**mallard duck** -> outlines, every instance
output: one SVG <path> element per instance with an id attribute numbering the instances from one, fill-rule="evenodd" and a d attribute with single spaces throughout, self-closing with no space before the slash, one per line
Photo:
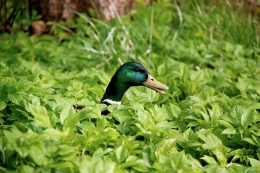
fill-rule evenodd
<path id="1" fill-rule="evenodd" d="M 117 104 L 121 104 L 121 100 L 125 92 L 132 86 L 140 86 L 142 85 L 154 90 L 160 93 L 165 94 L 165 90 L 169 89 L 169 87 L 157 81 L 150 75 L 145 67 L 139 63 L 135 62 L 127 62 L 120 66 L 113 76 L 109 84 L 106 89 L 106 91 L 103 96 L 100 103 L 107 104 L 105 105 Z M 83 106 L 75 106 L 74 108 L 77 109 L 81 109 L 85 107 Z M 102 112 L 102 114 L 106 114 L 107 112 L 106 113 Z"/>
<path id="2" fill-rule="evenodd" d="M 125 92 L 132 86 L 140 86 L 142 85 L 159 92 L 165 94 L 165 90 L 169 89 L 169 87 L 155 80 L 148 72 L 146 68 L 142 65 L 138 63 L 134 62 L 127 62 L 120 66 L 113 76 L 108 86 L 104 95 L 101 100 L 101 103 L 108 104 L 106 105 L 117 104 L 121 104 L 121 100 Z"/>

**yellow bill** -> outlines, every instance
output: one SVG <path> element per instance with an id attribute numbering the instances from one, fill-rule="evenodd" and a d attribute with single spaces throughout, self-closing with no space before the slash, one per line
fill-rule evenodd
<path id="1" fill-rule="evenodd" d="M 141 83 L 143 84 L 143 85 L 149 88 L 159 92 L 163 94 L 165 94 L 165 91 L 163 91 L 169 89 L 169 87 L 162 83 L 157 81 L 149 74 L 148 73 L 148 77 L 146 81 Z"/>

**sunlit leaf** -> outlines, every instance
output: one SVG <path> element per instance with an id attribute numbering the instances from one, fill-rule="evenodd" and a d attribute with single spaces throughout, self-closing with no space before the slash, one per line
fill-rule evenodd
<path id="1" fill-rule="evenodd" d="M 128 152 L 124 142 L 123 142 L 121 146 L 119 146 L 116 150 L 116 156 L 119 163 L 122 163 L 126 158 L 128 154 Z"/>
<path id="2" fill-rule="evenodd" d="M 254 120 L 254 115 L 252 110 L 247 110 L 249 111 L 244 112 L 241 118 L 241 124 L 242 124 L 244 128 L 248 127 L 248 125 L 250 125 Z"/>
<path id="3" fill-rule="evenodd" d="M 5 102 L 4 101 L 0 101 L 0 110 L 3 110 L 6 106 Z"/>
<path id="4" fill-rule="evenodd" d="M 51 127 L 50 119 L 49 118 L 48 113 L 45 107 L 42 106 L 29 104 L 29 109 L 32 115 L 33 115 L 36 122 L 37 123 L 41 126 L 46 127 Z"/>
<path id="5" fill-rule="evenodd" d="M 210 133 L 211 134 L 207 134 L 205 135 L 201 133 L 198 133 L 198 135 L 204 142 L 204 144 L 202 145 L 204 149 L 213 149 L 217 147 L 222 145 L 222 141 L 216 136 L 215 135 Z"/>
<path id="6" fill-rule="evenodd" d="M 65 120 L 69 115 L 70 109 L 70 108 L 68 105 L 67 107 L 66 107 L 61 111 L 60 116 L 60 120 L 63 125 Z"/>
<path id="7" fill-rule="evenodd" d="M 208 163 L 208 164 L 213 165 L 218 165 L 218 164 L 213 157 L 209 156 L 206 156 L 206 155 L 201 158 L 202 159 Z"/>
<path id="8" fill-rule="evenodd" d="M 252 158 L 248 158 L 252 167 L 256 167 L 259 168 L 260 166 L 260 161 L 256 159 Z"/>
<path id="9" fill-rule="evenodd" d="M 23 99 L 21 95 L 17 93 L 9 93 L 7 97 L 9 97 L 7 98 L 11 100 L 10 101 L 18 105 L 21 103 L 19 102 L 23 100 L 21 99 Z"/>

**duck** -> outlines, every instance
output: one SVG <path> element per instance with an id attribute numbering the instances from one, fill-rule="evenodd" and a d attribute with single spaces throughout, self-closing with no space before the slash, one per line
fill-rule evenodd
<path id="1" fill-rule="evenodd" d="M 128 89 L 133 86 L 144 86 L 151 89 L 163 94 L 166 94 L 165 90 L 168 90 L 169 88 L 168 86 L 158 81 L 154 78 L 152 77 L 148 71 L 142 64 L 135 62 L 126 62 L 119 67 L 112 77 L 100 102 L 102 104 L 111 105 L 115 104 L 119 105 L 121 104 L 121 100 L 123 96 Z M 75 109 L 82 109 L 85 107 L 83 106 L 74 106 Z M 103 111 L 101 115 L 105 115 L 109 113 L 108 111 Z"/>

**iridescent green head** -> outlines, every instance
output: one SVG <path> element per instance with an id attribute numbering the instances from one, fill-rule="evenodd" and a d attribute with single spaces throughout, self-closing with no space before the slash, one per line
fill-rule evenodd
<path id="1" fill-rule="evenodd" d="M 101 98 L 101 103 L 104 103 L 108 105 L 111 104 L 120 104 L 122 98 L 125 92 L 132 86 L 138 86 L 143 85 L 147 87 L 157 91 L 161 93 L 165 93 L 164 90 L 169 89 L 169 87 L 155 80 L 148 72 L 144 66 L 138 63 L 134 62 L 128 62 L 124 64 L 120 66 L 120 67 L 115 73 L 110 82 L 102 99 Z"/>

